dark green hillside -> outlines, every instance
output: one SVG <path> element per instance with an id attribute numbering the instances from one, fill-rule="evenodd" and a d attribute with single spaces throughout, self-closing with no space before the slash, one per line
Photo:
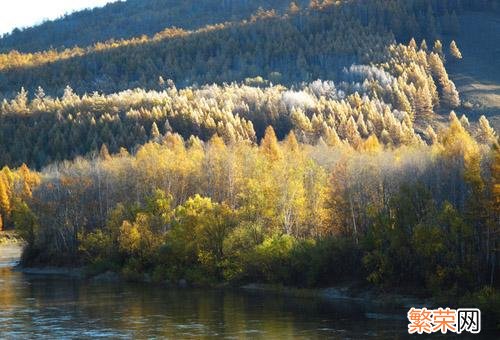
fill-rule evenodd
<path id="1" fill-rule="evenodd" d="M 52 47 L 59 49 L 63 47 L 84 46 L 111 39 L 120 39 L 143 35 L 152 35 L 162 30 L 166 27 L 179 27 L 187 29 L 191 29 L 210 24 L 246 18 L 260 7 L 282 10 L 288 6 L 289 0 L 175 0 L 129 0 L 112 3 L 102 8 L 77 12 L 66 16 L 58 20 L 47 22 L 37 26 L 15 31 L 4 36 L 0 41 L 0 52 L 5 52 L 13 49 L 24 52 L 31 52 L 44 50 Z M 306 4 L 304 0 L 295 2 Z"/>
<path id="2" fill-rule="evenodd" d="M 145 37 L 100 44 L 85 48 L 76 48 L 59 51 L 50 50 L 33 54 L 21 54 L 14 52 L 0 55 L 0 97 L 11 97 L 22 87 L 32 93 L 39 85 L 50 95 L 62 95 L 61 90 L 68 84 L 78 93 L 98 91 L 108 93 L 135 87 L 155 88 L 160 77 L 173 79 L 178 86 L 218 82 L 241 81 L 248 77 L 261 76 L 276 83 L 290 84 L 317 79 L 335 79 L 345 66 L 349 66 L 354 62 L 369 62 L 394 39 L 406 43 L 414 36 L 418 41 L 425 37 L 430 42 L 444 32 L 451 34 L 457 30 L 457 14 L 472 9 L 492 8 L 493 1 L 475 2 L 438 1 L 430 0 L 413 2 L 400 0 L 367 2 L 360 0 L 337 2 L 330 1 L 316 2 L 302 9 L 292 6 L 284 12 L 260 10 L 248 20 L 209 26 L 195 30 L 167 29 L 149 38 Z"/>
<path id="3" fill-rule="evenodd" d="M 384 27 L 365 26 L 357 16 L 351 15 L 349 6 L 329 7 L 325 9 L 307 11 L 289 16 L 281 16 L 272 11 L 261 12 L 248 22 L 238 22 L 206 27 L 195 31 L 167 30 L 150 39 L 136 39 L 97 46 L 86 50 L 74 49 L 56 53 L 47 52 L 35 55 L 19 55 L 15 53 L 4 55 L 4 63 L 0 54 L 0 96 L 9 97 L 22 87 L 32 93 L 40 85 L 47 94 L 56 95 L 68 84 L 78 93 L 98 91 L 108 93 L 138 87 L 152 88 L 157 86 L 159 77 L 173 79 L 178 86 L 184 87 L 193 84 L 218 83 L 243 80 L 248 77 L 262 76 L 275 82 L 290 83 L 320 78 L 333 79 L 346 66 L 376 50 L 379 52 L 392 41 L 392 36 Z"/>

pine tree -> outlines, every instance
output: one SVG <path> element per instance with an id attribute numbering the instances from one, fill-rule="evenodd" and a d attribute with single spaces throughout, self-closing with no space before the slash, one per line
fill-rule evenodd
<path id="1" fill-rule="evenodd" d="M 422 117 L 426 117 L 430 116 L 433 112 L 432 98 L 429 92 L 429 89 L 427 85 L 426 86 L 419 88 L 417 91 L 415 99 L 415 110 L 418 115 Z"/>
<path id="2" fill-rule="evenodd" d="M 357 121 L 358 130 L 360 133 L 361 137 L 367 137 L 369 133 L 362 113 L 360 113 Z"/>
<path id="3" fill-rule="evenodd" d="M 309 132 L 313 130 L 313 128 L 310 120 L 309 119 L 301 109 L 298 109 L 294 107 L 290 115 L 291 120 L 295 127 L 305 132 Z"/>
<path id="4" fill-rule="evenodd" d="M 67 105 L 75 103 L 79 98 L 74 92 L 74 91 L 69 85 L 65 88 L 62 100 Z"/>
<path id="5" fill-rule="evenodd" d="M 296 153 L 299 149 L 299 145 L 296 137 L 294 132 L 292 130 L 287 136 L 284 141 L 284 145 L 287 150 L 292 153 Z"/>
<path id="6" fill-rule="evenodd" d="M 408 113 L 413 120 L 414 117 L 414 113 L 412 108 L 410 102 L 404 92 L 399 89 L 399 86 L 396 85 L 393 94 L 394 92 L 394 101 L 396 106 L 399 110 L 404 111 Z"/>
<path id="7" fill-rule="evenodd" d="M 479 120 L 478 138 L 480 142 L 487 144 L 492 145 L 496 142 L 497 142 L 497 138 L 495 130 L 491 127 L 489 122 L 484 115 L 482 115 Z"/>
<path id="8" fill-rule="evenodd" d="M 465 115 L 466 114 L 463 114 L 460 119 L 460 121 L 462 125 L 465 129 L 469 129 L 470 127 L 470 123 L 468 119 Z"/>
<path id="9" fill-rule="evenodd" d="M 462 59 L 462 55 L 461 52 L 458 47 L 455 41 L 453 39 L 450 44 L 450 53 L 454 58 L 458 60 Z"/>
<path id="10" fill-rule="evenodd" d="M 365 152 L 372 153 L 376 153 L 382 150 L 382 147 L 377 138 L 376 135 L 372 134 L 362 143 L 361 149 Z"/>
<path id="11" fill-rule="evenodd" d="M 437 143 L 438 141 L 438 137 L 436 133 L 432 127 L 432 126 L 428 125 L 425 131 L 425 134 L 431 143 L 433 145 Z"/>
<path id="12" fill-rule="evenodd" d="M 170 123 L 168 119 L 166 119 L 164 126 L 165 134 L 169 133 L 173 133 L 174 132 L 172 127 L 171 127 Z"/>
<path id="13" fill-rule="evenodd" d="M 272 126 L 268 126 L 265 131 L 264 139 L 263 137 L 260 147 L 262 152 L 270 161 L 274 162 L 282 159 L 282 153 L 276 136 L 274 130 Z"/>
<path id="14" fill-rule="evenodd" d="M 328 145 L 333 147 L 341 145 L 342 142 L 337 133 L 335 129 L 329 127 L 327 131 L 325 133 L 325 141 L 327 144 Z"/>
<path id="15" fill-rule="evenodd" d="M 157 125 L 156 122 L 153 122 L 152 124 L 150 136 L 151 136 L 151 140 L 156 141 L 154 142 L 159 142 L 161 139 L 161 135 L 160 133 Z"/>
<path id="16" fill-rule="evenodd" d="M 437 54 L 441 59 L 444 63 L 444 57 L 443 48 L 442 44 L 440 40 L 436 40 L 434 44 L 433 52 Z"/>
<path id="17" fill-rule="evenodd" d="M 34 188 L 40 183 L 40 179 L 39 175 L 35 173 L 30 171 L 26 164 L 23 163 L 17 172 L 20 177 L 22 184 L 23 189 L 22 194 L 23 198 L 31 198 L 33 189 Z"/>
<path id="18" fill-rule="evenodd" d="M 12 103 L 11 106 L 16 113 L 20 113 L 25 114 L 23 113 L 28 113 L 28 92 L 22 87 L 20 91 L 15 98 Z"/>
<path id="19" fill-rule="evenodd" d="M 100 149 L 99 155 L 100 159 L 104 160 L 108 160 L 112 158 L 111 157 L 108 148 L 106 144 L 102 144 L 101 148 Z"/>
<path id="20" fill-rule="evenodd" d="M 414 50 L 418 49 L 417 48 L 417 44 L 415 39 L 413 38 L 412 38 L 409 43 L 408 46 L 410 48 Z"/>
<path id="21" fill-rule="evenodd" d="M 344 135 L 345 137 L 353 147 L 357 148 L 360 144 L 362 140 L 360 134 L 358 130 L 358 127 L 353 117 L 354 116 L 351 116 L 346 123 L 344 129 Z"/>
<path id="22" fill-rule="evenodd" d="M 438 81 L 441 88 L 442 98 L 442 103 L 447 106 L 451 108 L 457 108 L 460 104 L 460 100 L 458 91 L 457 91 L 454 83 L 450 80 L 445 68 L 443 62 L 436 53 L 431 53 L 428 60 L 430 69 L 433 76 Z"/>
<path id="23" fill-rule="evenodd" d="M 444 104 L 451 108 L 455 108 L 459 107 L 461 102 L 460 99 L 459 94 L 456 88 L 454 83 L 450 80 L 447 80 L 449 81 L 445 83 L 443 87 L 443 95 L 442 97 Z"/>
<path id="24" fill-rule="evenodd" d="M 425 39 L 423 40 L 422 41 L 420 47 L 421 50 L 427 52 L 428 50 L 428 46 Z"/>

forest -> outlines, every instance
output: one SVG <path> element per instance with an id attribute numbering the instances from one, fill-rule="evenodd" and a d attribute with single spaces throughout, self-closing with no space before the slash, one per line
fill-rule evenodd
<path id="1" fill-rule="evenodd" d="M 433 41 L 446 32 L 452 35 L 458 28 L 457 13 L 468 8 L 495 10 L 496 1 L 443 1 L 427 0 L 423 1 L 379 0 L 367 2 L 362 0 L 329 1 L 312 1 L 309 5 L 301 7 L 293 1 L 285 12 L 261 8 L 244 20 L 215 23 L 191 29 L 168 27 L 151 36 L 143 35 L 121 40 L 115 40 L 57 50 L 48 48 L 34 53 L 21 53 L 15 49 L 0 55 L 0 96 L 11 97 L 22 87 L 33 94 L 40 85 L 49 95 L 62 95 L 65 87 L 70 86 L 79 94 L 98 92 L 111 93 L 137 87 L 152 89 L 156 87 L 158 78 L 171 79 L 180 87 L 237 81 L 260 76 L 274 83 L 289 85 L 320 79 L 335 80 L 344 67 L 348 67 L 353 63 L 372 63 L 396 39 L 400 42 L 407 42 L 413 37 L 418 40 L 427 39 Z"/>
<path id="2" fill-rule="evenodd" d="M 22 31 L 15 31 L 0 39 L 0 177 L 0 228 L 15 229 L 26 242 L 22 260 L 25 266 L 84 267 L 90 276 L 112 270 L 129 280 L 174 283 L 185 279 L 190 285 L 238 285 L 254 281 L 300 287 L 325 287 L 350 282 L 381 291 L 397 290 L 443 301 L 477 304 L 497 325 L 500 319 L 500 148 L 498 134 L 485 116 L 471 122 L 463 112 L 467 108 L 446 67 L 463 59 L 459 44 L 450 38 L 457 30 L 458 16 L 467 11 L 499 11 L 497 1 L 448 0 L 403 1 L 321 0 L 293 1 L 205 1 L 197 8 L 192 1 L 129 1 L 75 14 Z M 112 12 L 124 14 L 136 12 L 128 31 L 122 29 L 124 18 L 114 15 L 105 29 L 88 24 Z M 51 30 L 63 31 L 58 27 L 88 25 L 81 37 L 50 36 Z M 186 12 L 197 18 L 184 25 L 178 13 Z M 146 24 L 151 10 L 157 14 Z M 159 11 L 170 3 L 174 9 Z"/>
<path id="3" fill-rule="evenodd" d="M 117 153 L 122 146 L 128 150 L 168 132 L 177 132 L 187 139 L 193 135 L 205 140 L 218 133 L 227 143 L 242 140 L 258 141 L 262 137 L 267 126 L 273 126 L 279 138 L 283 138 L 293 129 L 300 141 L 315 144 L 320 138 L 329 145 L 336 145 L 344 141 L 356 147 L 363 140 L 374 134 L 384 145 L 419 144 L 431 142 L 436 138 L 432 122 L 435 109 L 454 109 L 460 106 L 459 95 L 444 66 L 445 53 L 451 60 L 461 53 L 453 41 L 448 51 L 444 53 L 442 43 L 437 39 L 432 50 L 420 47 L 413 38 L 408 45 L 391 44 L 377 57 L 380 61 L 367 65 L 354 64 L 343 69 L 338 82 L 317 80 L 291 87 L 270 84 L 261 77 L 247 78 L 244 82 L 177 89 L 174 81 L 159 79 L 158 90 L 135 89 L 107 95 L 97 93 L 78 95 L 68 86 L 60 98 L 49 97 L 41 87 L 36 90 L 34 98 L 30 101 L 28 92 L 23 89 L 11 100 L 4 100 L 0 107 L 0 141 L 5 147 L 0 150 L 0 159 L 4 165 L 19 166 L 24 163 L 33 168 L 38 169 L 53 162 L 66 160 L 98 151 L 105 144 L 111 153 Z M 482 117 L 479 131 L 480 138 L 492 140 L 494 133 L 486 118 Z M 468 126 L 467 118 L 462 116 L 462 122 Z M 14 139 L 17 143 L 7 143 Z"/>
<path id="4" fill-rule="evenodd" d="M 244 19 L 261 8 L 283 11 L 289 6 L 290 0 L 206 0 L 202 1 L 190 0 L 177 1 L 173 0 L 129 0 L 125 1 L 114 1 L 103 7 L 90 10 L 85 10 L 70 14 L 59 20 L 45 22 L 40 25 L 15 30 L 5 35 L 0 41 L 0 51 L 5 52 L 12 50 L 17 50 L 21 52 L 33 52 L 46 50 L 49 46 L 59 50 L 76 46 L 87 46 L 99 42 L 120 39 L 127 39 L 144 35 L 151 36 L 163 30 L 167 27 L 176 27 L 186 29 L 192 29 L 202 26 L 224 22 Z M 307 6 L 308 0 L 296 0 L 297 5 Z"/>
<path id="5" fill-rule="evenodd" d="M 18 171 L 2 170 L 2 208 L 6 223 L 12 222 L 28 244 L 23 255 L 25 263 L 32 265 L 86 265 L 91 272 L 119 271 L 129 280 L 141 280 L 144 274 L 158 282 L 186 279 L 193 284 L 205 285 L 225 281 L 234 284 L 251 280 L 307 287 L 338 284 L 348 280 L 365 280 L 383 290 L 396 287 L 450 299 L 463 298 L 465 291 L 494 302 L 498 267 L 495 259 L 498 247 L 499 180 L 500 154 L 498 145 L 484 144 L 474 139 L 456 116 L 452 114 L 448 126 L 440 132 L 435 144 L 385 148 L 373 134 L 356 149 L 345 143 L 333 148 L 321 142 L 315 145 L 300 143 L 292 131 L 282 142 L 278 142 L 274 130 L 269 127 L 259 145 L 243 140 L 227 143 L 216 135 L 205 143 L 195 136 L 186 141 L 178 134 L 168 133 L 160 140 L 147 143 L 132 156 L 125 149 L 113 156 L 103 148 L 98 156 L 49 167 L 40 175 L 22 167 Z"/>

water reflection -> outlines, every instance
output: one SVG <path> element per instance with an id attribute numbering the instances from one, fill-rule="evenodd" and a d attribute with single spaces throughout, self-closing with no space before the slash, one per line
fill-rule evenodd
<path id="1" fill-rule="evenodd" d="M 367 318 L 364 309 L 350 303 L 332 303 L 311 299 L 292 298 L 265 293 L 221 290 L 173 289 L 160 286 L 82 282 L 50 277 L 27 276 L 3 266 L 0 270 L 0 338 L 73 338 L 77 337 L 148 338 L 154 337 L 175 338 L 228 338 L 276 339 L 291 338 L 363 338 L 367 337 L 382 338 L 396 338 L 403 334 L 406 327 L 404 319 L 391 318 L 387 319 Z"/>

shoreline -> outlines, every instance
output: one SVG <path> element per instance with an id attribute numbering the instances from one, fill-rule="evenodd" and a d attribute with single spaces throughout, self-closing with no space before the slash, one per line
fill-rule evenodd
<path id="1" fill-rule="evenodd" d="M 11 269 L 14 271 L 29 275 L 50 276 L 58 276 L 84 279 L 85 277 L 84 272 L 84 268 L 55 267 L 50 266 L 44 267 L 25 267 L 19 264 Z"/>
<path id="2" fill-rule="evenodd" d="M 289 286 L 284 286 L 280 284 L 258 283 L 254 282 L 240 285 L 232 285 L 223 283 L 212 286 L 209 288 L 218 289 L 235 289 L 250 292 L 258 292 L 281 295 L 296 298 L 314 298 L 329 301 L 340 301 L 357 304 L 365 307 L 389 309 L 408 309 L 414 306 L 424 305 L 429 306 L 435 305 L 431 299 L 424 299 L 405 294 L 379 292 L 372 288 L 354 288 L 349 284 L 318 288 L 304 288 Z M 51 266 L 43 267 L 24 267 L 19 264 L 11 269 L 18 272 L 28 275 L 38 276 L 57 277 L 68 279 L 86 281 L 94 283 L 129 283 L 134 282 L 142 284 L 155 285 L 163 285 L 169 287 L 184 288 L 199 287 L 188 283 L 184 280 L 180 280 L 176 283 L 160 282 L 153 282 L 146 274 L 142 280 L 136 281 L 126 280 L 123 276 L 116 272 L 108 271 L 95 275 L 89 275 L 86 271 L 86 267 L 55 267 Z"/>
<path id="3" fill-rule="evenodd" d="M 22 246 L 24 242 L 19 238 L 15 231 L 11 230 L 4 230 L 0 231 L 0 246 L 8 246 L 17 245 Z"/>
<path id="4" fill-rule="evenodd" d="M 389 309 L 408 309 L 414 306 L 421 306 L 419 305 L 431 306 L 435 304 L 429 299 L 424 299 L 409 295 L 394 293 L 385 293 L 379 292 L 372 288 L 356 289 L 348 285 L 342 285 L 320 288 L 301 288 L 270 284 L 250 283 L 237 288 L 249 291 L 259 291 L 269 293 L 274 293 L 286 296 L 309 298 L 317 298 L 329 301 L 340 301 L 349 302 L 367 307 Z"/>
<path id="5" fill-rule="evenodd" d="M 209 287 L 216 289 L 237 289 L 249 292 L 260 292 L 298 298 L 316 298 L 328 301 L 340 301 L 357 304 L 367 307 L 390 309 L 408 309 L 413 306 L 425 305 L 430 306 L 434 305 L 432 298 L 421 298 L 407 294 L 382 292 L 374 288 L 361 285 L 355 281 L 328 287 L 305 288 L 265 283 L 250 282 L 245 284 L 232 285 L 227 283 L 220 283 Z M 89 273 L 87 267 L 67 267 L 43 266 L 29 267 L 18 263 L 14 266 L 10 266 L 11 270 L 17 272 L 32 276 L 47 277 L 54 277 L 65 279 L 86 281 L 96 283 L 118 283 L 137 282 L 142 284 L 159 285 L 181 288 L 198 287 L 182 279 L 176 282 L 154 282 L 149 275 L 145 274 L 137 281 L 128 280 L 119 273 L 111 271 L 94 274 Z M 18 240 L 10 240 L 14 242 L 3 243 L 2 246 L 9 245 L 18 247 L 19 252 L 22 247 Z"/>

